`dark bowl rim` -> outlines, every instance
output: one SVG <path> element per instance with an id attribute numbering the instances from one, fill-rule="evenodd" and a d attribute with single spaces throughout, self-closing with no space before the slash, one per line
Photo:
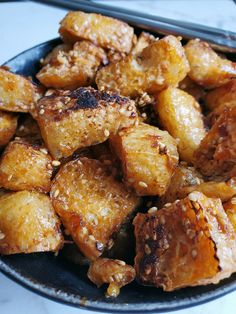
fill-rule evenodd
<path id="1" fill-rule="evenodd" d="M 208 292 L 204 292 L 188 299 L 170 301 L 167 306 L 165 302 L 163 305 L 154 303 L 135 303 L 131 304 L 127 303 L 123 304 L 106 303 L 101 301 L 85 300 L 77 295 L 65 293 L 52 287 L 46 286 L 40 283 L 34 281 L 30 278 L 24 275 L 19 271 L 7 265 L 2 259 L 0 254 L 0 271 L 7 277 L 34 293 L 53 301 L 63 304 L 86 310 L 108 313 L 143 313 L 144 311 L 151 313 L 175 311 L 200 305 L 212 301 L 236 290 L 236 281 L 225 283 L 215 290 Z M 25 50 L 21 52 L 4 63 L 2 66 L 6 66 L 17 58 L 26 53 L 47 44 L 56 44 L 61 42 L 61 38 L 57 37 L 46 41 Z"/>

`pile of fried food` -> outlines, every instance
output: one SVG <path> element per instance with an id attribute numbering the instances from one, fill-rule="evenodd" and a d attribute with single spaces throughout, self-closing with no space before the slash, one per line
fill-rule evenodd
<path id="1" fill-rule="evenodd" d="M 0 174 L 0 254 L 7 254 L 58 251 L 72 241 L 75 249 L 89 264 L 88 278 L 97 285 L 108 284 L 107 296 L 118 296 L 120 288 L 136 279 L 140 284 L 158 287 L 170 291 L 184 287 L 216 283 L 236 272 L 236 64 L 215 52 L 207 43 L 195 39 L 182 46 L 180 38 L 170 35 L 160 39 L 143 31 L 137 38 L 133 28 L 121 21 L 96 14 L 88 14 L 81 12 L 69 12 L 61 22 L 59 30 L 63 43 L 55 48 L 41 62 L 42 67 L 36 76 L 40 84 L 36 85 L 28 78 L 12 73 L 5 67 L 0 67 L 0 145 L 1 149 Z M 132 266 L 125 263 L 132 246 L 133 233 L 136 241 L 136 255 Z"/>

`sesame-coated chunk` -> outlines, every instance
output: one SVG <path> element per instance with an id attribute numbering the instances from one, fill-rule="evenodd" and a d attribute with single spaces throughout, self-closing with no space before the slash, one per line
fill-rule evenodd
<path id="1" fill-rule="evenodd" d="M 161 287 L 166 291 L 170 291 L 188 286 L 202 285 L 212 283 L 216 284 L 221 280 L 230 276 L 236 269 L 236 238 L 234 230 L 223 208 L 220 200 L 208 198 L 199 192 L 192 192 L 189 196 L 182 200 L 168 205 L 154 213 L 143 214 L 139 213 L 134 220 L 136 243 L 136 250 L 135 267 L 138 280 L 141 284 Z"/>
<path id="2" fill-rule="evenodd" d="M 115 134 L 122 128 L 134 125 L 138 118 L 134 101 L 113 93 L 100 92 L 90 87 L 86 88 L 82 88 L 72 91 L 56 91 L 51 95 L 41 98 L 36 107 L 36 119 L 39 125 L 45 143 L 53 157 L 57 159 L 70 156 L 76 150 L 80 148 L 87 147 L 106 141 L 110 135 Z"/>
<path id="3" fill-rule="evenodd" d="M 139 198 L 125 187 L 124 183 L 117 181 L 111 173 L 111 169 L 99 161 L 92 159 L 82 158 L 70 162 L 61 167 L 52 184 L 51 195 L 53 205 L 57 213 L 61 218 L 64 225 L 84 255 L 93 260 L 100 256 L 106 248 L 111 248 L 113 244 L 113 237 L 119 230 L 122 224 L 126 222 L 128 217 L 139 203 Z"/>

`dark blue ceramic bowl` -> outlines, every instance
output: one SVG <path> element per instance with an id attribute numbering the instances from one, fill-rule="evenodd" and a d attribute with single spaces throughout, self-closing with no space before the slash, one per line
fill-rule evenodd
<path id="1" fill-rule="evenodd" d="M 41 295 L 60 302 L 77 307 L 83 307 L 87 309 L 106 312 L 134 313 L 155 312 L 162 312 L 175 310 L 194 306 L 214 299 L 222 296 L 236 289 L 236 274 L 216 285 L 201 286 L 192 288 L 187 288 L 177 291 L 169 293 L 165 293 L 160 289 L 139 286 L 135 282 L 123 288 L 119 297 L 112 299 L 105 298 L 104 293 L 104 289 L 97 289 L 86 277 L 86 268 L 81 266 L 75 265 L 68 262 L 61 258 L 49 253 L 39 253 L 35 254 L 6 256 L 0 257 L 0 270 L 6 275 L 27 288 Z M 14 72 L 22 74 L 26 76 L 34 76 L 39 68 L 39 60 L 43 57 L 56 45 L 61 42 L 58 38 L 44 43 L 30 49 L 20 54 L 9 61 L 5 65 L 9 66 Z"/>

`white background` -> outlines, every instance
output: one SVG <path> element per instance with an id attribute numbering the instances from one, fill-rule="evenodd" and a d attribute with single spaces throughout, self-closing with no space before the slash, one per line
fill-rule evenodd
<path id="1" fill-rule="evenodd" d="M 65 10 L 53 8 L 29 2 L 15 2 L 11 3 L 0 3 L 0 65 L 20 52 L 37 44 L 52 38 L 57 37 L 58 24 L 65 14 Z M 227 29 L 232 31 L 236 31 L 236 5 L 231 0 L 163 0 L 149 1 L 99 1 L 115 5 L 121 5 L 125 7 L 133 8 L 161 16 L 200 23 Z M 28 291 L 0 274 L 0 314 L 81 314 L 92 313 L 87 311 L 73 308 L 50 301 Z M 173 312 L 177 314 L 236 314 L 236 291 L 222 298 L 200 306 L 189 309 Z"/>

